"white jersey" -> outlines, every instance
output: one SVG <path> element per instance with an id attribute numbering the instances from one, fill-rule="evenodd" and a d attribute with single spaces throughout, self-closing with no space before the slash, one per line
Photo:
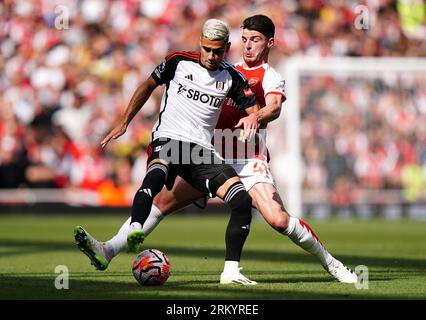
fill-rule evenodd
<path id="1" fill-rule="evenodd" d="M 229 97 L 234 100 L 238 109 L 245 109 L 252 106 L 256 103 L 255 97 L 249 86 L 245 77 L 226 61 L 222 61 L 217 70 L 209 71 L 200 64 L 200 52 L 175 52 L 167 56 L 151 75 L 158 84 L 166 84 L 166 89 L 163 95 L 159 118 L 153 128 L 152 136 L 153 140 L 161 137 L 165 137 L 177 140 L 191 142 L 201 145 L 212 150 L 211 140 L 225 97 Z"/>

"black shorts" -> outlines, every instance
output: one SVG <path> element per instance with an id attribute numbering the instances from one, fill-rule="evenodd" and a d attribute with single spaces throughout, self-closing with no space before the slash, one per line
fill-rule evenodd
<path id="1" fill-rule="evenodd" d="M 197 144 L 188 142 L 180 141 L 168 138 L 159 138 L 151 142 L 147 149 L 148 157 L 147 164 L 156 159 L 161 159 L 165 161 L 169 164 L 169 172 L 166 185 L 169 190 L 173 187 L 174 180 L 178 174 L 181 177 L 192 186 L 198 190 L 214 198 L 215 193 L 210 190 L 209 182 L 218 175 L 228 169 L 233 170 L 234 176 L 238 176 L 234 169 L 229 165 L 225 164 L 224 160 L 217 155 L 215 151 L 203 147 Z"/>

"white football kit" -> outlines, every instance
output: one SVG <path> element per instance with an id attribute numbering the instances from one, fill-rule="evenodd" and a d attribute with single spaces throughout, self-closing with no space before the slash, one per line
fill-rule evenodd
<path id="1" fill-rule="evenodd" d="M 196 143 L 208 149 L 213 149 L 211 142 L 213 134 L 225 97 L 231 97 L 236 103 L 236 107 L 242 110 L 255 104 L 256 100 L 248 85 L 247 81 L 235 67 L 223 60 L 217 70 L 210 71 L 200 65 L 200 52 L 173 52 L 153 71 L 152 76 L 158 84 L 166 84 L 166 89 L 163 95 L 159 118 L 153 128 L 152 140 L 162 137 L 166 137 L 176 140 Z"/>

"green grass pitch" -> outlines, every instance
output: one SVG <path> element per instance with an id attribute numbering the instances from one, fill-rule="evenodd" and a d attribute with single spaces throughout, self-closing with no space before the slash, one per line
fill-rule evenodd
<path id="1" fill-rule="evenodd" d="M 95 271 L 86 256 L 79 251 L 73 240 L 73 227 L 80 224 L 99 240 L 107 240 L 114 234 L 126 217 L 122 216 L 51 215 L 47 216 L 31 215 L 12 215 L 0 216 L 0 299 L 260 299 L 426 299 L 426 221 L 347 220 L 307 221 L 332 254 L 353 269 L 360 264 L 368 267 L 368 289 L 357 289 L 354 285 L 337 283 L 325 272 L 315 258 L 295 245 L 286 237 L 279 234 L 260 219 L 253 219 L 251 232 L 245 246 L 241 263 L 247 276 L 260 283 L 256 287 L 222 286 L 218 282 L 223 265 L 224 249 L 224 235 L 228 215 L 178 215 L 167 217 L 145 241 L 145 248 L 156 248 L 165 252 L 171 260 L 171 275 L 166 283 L 159 287 L 143 287 L 138 284 L 131 273 L 131 266 L 135 255 L 124 253 L 115 258 L 106 271 Z M 66 265 L 69 271 L 69 289 L 57 290 L 54 285 L 55 279 L 61 273 L 54 273 L 57 265 Z"/>

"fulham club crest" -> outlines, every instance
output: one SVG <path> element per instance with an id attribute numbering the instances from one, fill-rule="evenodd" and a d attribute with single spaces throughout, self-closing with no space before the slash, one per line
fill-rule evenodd
<path id="1" fill-rule="evenodd" d="M 217 90 L 222 90 L 223 92 L 224 88 L 224 82 L 216 81 L 216 86 Z"/>

